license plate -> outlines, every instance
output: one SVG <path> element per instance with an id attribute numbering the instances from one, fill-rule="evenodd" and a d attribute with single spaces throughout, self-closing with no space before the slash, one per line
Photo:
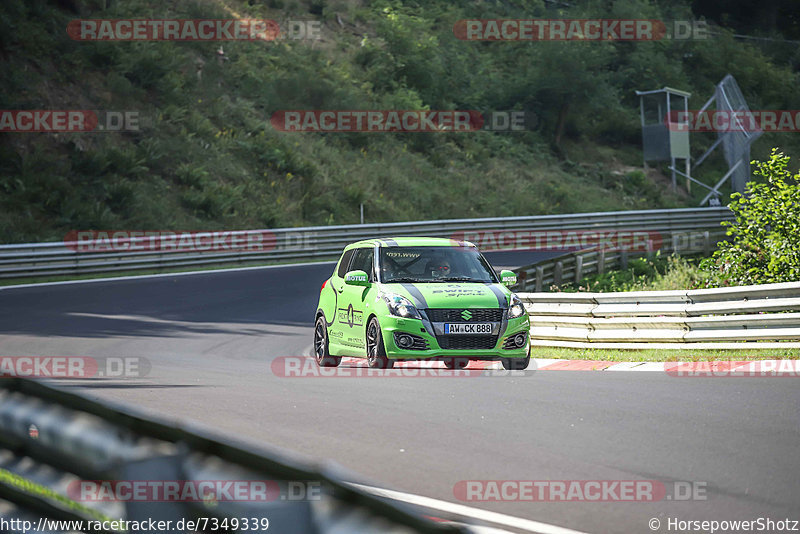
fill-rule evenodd
<path id="1" fill-rule="evenodd" d="M 492 323 L 444 323 L 444 334 L 492 334 Z"/>

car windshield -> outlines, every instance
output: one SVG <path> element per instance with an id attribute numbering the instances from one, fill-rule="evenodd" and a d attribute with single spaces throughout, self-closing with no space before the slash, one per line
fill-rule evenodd
<path id="1" fill-rule="evenodd" d="M 422 246 L 420 247 L 390 247 L 381 249 L 379 263 L 381 281 L 385 283 L 400 282 L 427 282 L 431 283 L 450 282 L 498 282 L 491 267 L 476 249 L 446 246 Z"/>

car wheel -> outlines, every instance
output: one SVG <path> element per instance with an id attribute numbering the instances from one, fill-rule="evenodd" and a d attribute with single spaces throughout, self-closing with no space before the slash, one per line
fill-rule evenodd
<path id="1" fill-rule="evenodd" d="M 381 331 L 377 318 L 373 317 L 368 324 L 366 338 L 368 367 L 382 369 L 391 369 L 394 365 L 394 361 L 387 358 Z"/>
<path id="2" fill-rule="evenodd" d="M 464 369 L 468 366 L 469 362 L 469 358 L 447 358 L 443 360 L 445 365 L 447 369 L 455 370 L 459 370 Z"/>
<path id="3" fill-rule="evenodd" d="M 324 317 L 320 316 L 316 321 L 314 335 L 314 348 L 315 358 L 319 366 L 324 367 L 335 367 L 339 365 L 341 361 L 341 357 L 331 356 L 329 353 L 329 345 L 327 332 L 327 328 Z"/>
<path id="4" fill-rule="evenodd" d="M 530 349 L 528 355 L 524 358 L 504 358 L 501 360 L 504 369 L 509 370 L 525 370 L 528 366 L 530 362 Z"/>

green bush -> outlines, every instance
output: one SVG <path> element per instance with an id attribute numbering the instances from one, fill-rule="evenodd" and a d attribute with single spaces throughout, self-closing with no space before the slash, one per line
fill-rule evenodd
<path id="1" fill-rule="evenodd" d="M 721 243 L 712 257 L 703 262 L 703 267 L 711 271 L 714 277 L 707 280 L 707 285 L 745 285 L 796 281 L 800 280 L 800 172 L 794 175 L 787 169 L 790 158 L 774 148 L 768 160 L 763 162 L 754 162 L 757 166 L 754 175 L 764 178 L 765 182 L 751 182 L 747 184 L 744 196 L 735 192 L 730 206 L 735 215 L 735 221 L 726 223 L 729 239 Z"/>

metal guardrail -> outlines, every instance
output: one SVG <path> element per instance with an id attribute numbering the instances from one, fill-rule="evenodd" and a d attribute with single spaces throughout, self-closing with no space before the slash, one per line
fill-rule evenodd
<path id="1" fill-rule="evenodd" d="M 533 346 L 587 348 L 709 348 L 732 349 L 775 348 L 800 348 L 800 309 L 800 282 L 694 290 L 598 293 L 519 293 L 531 318 L 531 338 Z"/>
<path id="2" fill-rule="evenodd" d="M 108 237 L 107 246 L 99 246 L 95 240 L 90 247 L 78 239 L 61 242 L 0 245 L 0 278 L 29 278 L 110 272 L 128 272 L 214 266 L 247 265 L 280 262 L 317 261 L 336 259 L 346 244 L 362 239 L 402 235 L 440 237 L 473 240 L 483 250 L 515 250 L 516 244 L 510 242 L 497 244 L 494 238 L 515 233 L 578 230 L 633 230 L 659 234 L 720 230 L 720 221 L 732 219 L 732 213 L 727 207 L 588 213 L 562 215 L 446 220 L 242 231 L 226 233 L 228 246 L 216 247 L 222 250 L 201 250 L 198 246 L 182 247 L 175 234 L 157 237 Z M 259 243 L 247 243 L 247 235 L 259 235 Z M 144 248 L 135 252 L 132 248 Z"/>
<path id="3" fill-rule="evenodd" d="M 17 378 L 4 378 L 0 380 L 0 521 L 15 519 L 37 525 L 39 518 L 67 521 L 98 521 L 120 519 L 127 521 L 172 521 L 171 528 L 143 529 L 138 532 L 179 532 L 196 530 L 176 528 L 178 522 L 204 518 L 256 520 L 257 527 L 220 529 L 215 531 L 239 531 L 268 532 L 300 534 L 349 533 L 437 534 L 474 532 L 470 528 L 452 523 L 438 523 L 411 513 L 405 506 L 379 498 L 342 481 L 334 473 L 313 471 L 268 452 L 206 435 L 201 431 L 180 428 L 168 421 L 159 421 L 126 408 L 112 407 L 35 381 Z M 123 502 L 112 499 L 88 502 L 75 499 L 75 489 L 101 481 L 148 483 L 178 482 L 195 484 L 224 481 L 271 484 L 280 490 L 269 500 L 215 498 L 193 499 L 166 499 L 166 488 L 159 503 L 133 497 Z M 315 483 L 320 490 L 303 494 L 298 499 L 286 498 L 284 483 Z M 106 523 L 103 532 L 120 531 L 110 523 Z M 54 531 L 76 531 L 62 528 Z"/>
<path id="4" fill-rule="evenodd" d="M 678 231 L 663 234 L 663 245 L 657 249 L 649 242 L 645 251 L 633 251 L 624 249 L 604 248 L 594 248 L 571 252 L 515 270 L 518 281 L 513 290 L 518 291 L 528 291 L 541 292 L 551 287 L 570 282 L 577 284 L 586 276 L 603 273 L 608 270 L 627 269 L 629 259 L 641 256 L 653 257 L 656 251 L 686 255 L 701 253 L 705 256 L 709 256 L 719 241 L 725 240 L 725 229 L 721 227 L 718 229 L 686 232 Z"/>

